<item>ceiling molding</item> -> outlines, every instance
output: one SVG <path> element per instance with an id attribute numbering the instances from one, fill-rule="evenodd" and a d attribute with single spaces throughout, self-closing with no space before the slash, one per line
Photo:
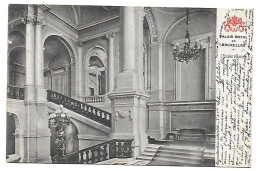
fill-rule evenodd
<path id="1" fill-rule="evenodd" d="M 111 32 L 117 33 L 117 31 L 118 33 L 120 29 L 119 28 L 115 28 L 115 29 L 110 30 L 100 33 L 93 35 L 80 39 L 78 40 L 81 42 L 89 41 L 90 40 L 105 36 L 107 34 Z"/>
<path id="2" fill-rule="evenodd" d="M 61 16 L 57 13 L 50 9 L 49 12 L 50 13 L 65 23 L 71 27 L 77 30 L 78 32 L 78 26 L 70 22 Z"/>
<path id="3" fill-rule="evenodd" d="M 79 27 L 78 29 L 80 30 L 84 30 L 84 29 L 98 25 L 112 20 L 115 19 L 119 18 L 119 15 L 112 15 L 114 16 L 110 16 L 103 19 L 99 20 L 93 22 Z"/>
<path id="4" fill-rule="evenodd" d="M 109 21 L 119 18 L 119 15 L 115 15 L 104 18 L 100 20 L 95 21 L 88 24 L 82 26 L 78 26 L 72 23 L 57 13 L 50 9 L 50 10 L 47 11 L 57 18 L 72 28 L 78 31 L 79 31 L 95 26 Z"/>

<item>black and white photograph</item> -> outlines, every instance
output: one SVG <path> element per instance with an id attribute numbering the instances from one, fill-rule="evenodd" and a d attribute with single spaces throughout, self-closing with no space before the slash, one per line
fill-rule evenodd
<path id="1" fill-rule="evenodd" d="M 6 81 L 3 86 L 6 91 L 4 99 L 5 105 L 3 119 L 5 130 L 5 155 L 6 165 L 26 165 L 21 163 L 61 165 L 79 167 L 78 165 L 111 165 L 119 165 L 121 171 L 125 166 L 140 166 L 146 169 L 174 168 L 208 167 L 251 167 L 252 143 L 252 78 L 253 64 L 254 10 L 248 6 L 221 8 L 217 6 L 191 5 L 175 6 L 174 3 L 157 6 L 149 3 L 142 5 L 126 5 L 119 3 L 106 4 L 89 2 L 81 3 L 76 2 L 51 4 L 36 1 L 27 3 L 7 3 L 6 21 L 2 25 L 7 28 L 4 39 L 7 48 L 2 53 L 6 69 L 2 74 Z"/>
<path id="2" fill-rule="evenodd" d="M 216 77 L 215 60 L 216 8 L 135 7 L 123 6 L 52 5 L 28 4 L 10 4 L 8 12 L 8 74 L 7 97 L 7 131 L 6 150 L 7 162 L 36 163 L 109 164 L 118 165 L 146 165 L 185 166 L 215 166 L 215 141 Z"/>

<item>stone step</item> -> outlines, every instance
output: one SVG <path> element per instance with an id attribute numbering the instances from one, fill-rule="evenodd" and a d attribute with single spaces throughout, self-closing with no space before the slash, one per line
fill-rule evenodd
<path id="1" fill-rule="evenodd" d="M 154 153 L 158 151 L 158 149 L 152 148 L 146 148 L 145 151 L 148 152 L 154 152 Z"/>
<path id="2" fill-rule="evenodd" d="M 166 147 L 163 147 L 158 150 L 160 150 L 172 152 L 183 152 L 183 153 L 185 152 L 195 154 L 202 154 L 205 149 L 206 148 L 199 147 L 201 148 L 197 148 L 187 147 L 186 148 L 183 146 L 170 146 Z"/>
<path id="3" fill-rule="evenodd" d="M 158 149 L 160 147 L 164 145 L 153 144 L 149 144 L 148 143 L 147 148 L 154 148 Z"/>
<path id="4" fill-rule="evenodd" d="M 189 156 L 198 156 L 198 157 L 203 155 L 203 154 L 202 152 L 190 151 L 176 150 L 170 149 L 172 150 L 164 149 L 160 149 L 159 148 L 158 153 L 163 153 L 172 155 L 176 155 Z"/>
<path id="5" fill-rule="evenodd" d="M 139 156 L 135 159 L 140 160 L 145 160 L 148 161 L 146 160 L 151 161 L 153 158 L 153 156 L 150 156 L 142 155 L 140 156 Z"/>
<path id="6" fill-rule="evenodd" d="M 188 166 L 197 166 L 201 165 L 201 161 L 193 161 L 185 159 L 173 159 L 166 157 L 156 157 L 153 159 L 153 163 L 157 163 L 155 162 L 162 163 L 158 165 L 173 165 Z"/>
<path id="7" fill-rule="evenodd" d="M 155 156 L 155 158 L 159 157 L 163 157 L 171 159 L 182 159 L 190 161 L 202 161 L 202 155 L 199 156 L 185 155 L 169 154 L 165 153 L 157 153 Z"/>
<path id="8" fill-rule="evenodd" d="M 205 149 L 205 147 L 201 146 L 195 146 L 181 145 L 169 145 L 161 148 L 174 149 L 179 149 L 189 151 L 204 151 Z"/>
<path id="9" fill-rule="evenodd" d="M 142 155 L 147 156 L 153 156 L 157 153 L 156 152 L 152 152 L 146 151 L 142 153 Z"/>

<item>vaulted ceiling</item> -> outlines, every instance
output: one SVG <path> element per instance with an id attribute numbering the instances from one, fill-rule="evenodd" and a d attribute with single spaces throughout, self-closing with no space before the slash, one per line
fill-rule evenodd
<path id="1" fill-rule="evenodd" d="M 119 15 L 119 7 L 109 6 L 86 6 L 80 5 L 82 6 L 70 5 L 50 5 L 50 10 L 56 14 L 60 16 L 71 23 L 80 27 L 81 26 L 87 25 L 100 20 L 107 18 L 112 16 Z"/>

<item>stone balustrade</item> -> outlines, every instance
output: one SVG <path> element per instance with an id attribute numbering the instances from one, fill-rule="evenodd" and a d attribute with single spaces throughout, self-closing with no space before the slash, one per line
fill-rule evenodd
<path id="1" fill-rule="evenodd" d="M 100 95 L 96 96 L 91 96 L 83 97 L 83 102 L 86 103 L 100 103 L 105 102 L 105 95 Z"/>
<path id="2" fill-rule="evenodd" d="M 24 88 L 19 87 L 15 86 L 8 85 L 7 88 L 7 98 L 13 99 L 24 100 Z"/>

